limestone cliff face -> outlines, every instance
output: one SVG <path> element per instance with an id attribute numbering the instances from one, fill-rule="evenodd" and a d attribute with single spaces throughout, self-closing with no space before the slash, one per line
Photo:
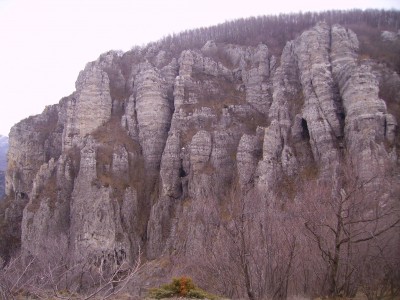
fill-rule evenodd
<path id="1" fill-rule="evenodd" d="M 172 113 L 172 101 L 168 100 L 167 92 L 168 86 L 166 81 L 161 74 L 160 70 L 149 65 L 143 65 L 143 69 L 136 77 L 136 92 L 135 107 L 138 125 L 139 139 L 147 168 L 151 170 L 158 170 L 159 168 L 162 154 L 168 134 Z"/>
<path id="2" fill-rule="evenodd" d="M 320 23 L 286 44 L 279 59 L 269 54 L 268 45 L 262 44 L 255 47 L 207 42 L 200 50 L 184 50 L 176 58 L 166 49 L 151 48 L 131 60 L 129 55 L 111 52 L 88 64 L 78 77 L 75 92 L 39 115 L 22 121 L 14 126 L 10 134 L 10 147 L 5 191 L 9 197 L 25 197 L 27 203 L 23 211 L 22 226 L 22 249 L 25 254 L 51 250 L 57 245 L 71 263 L 88 259 L 95 264 L 106 264 L 116 267 L 126 260 L 134 261 L 140 246 L 149 260 L 165 256 L 182 258 L 180 267 L 191 265 L 190 259 L 213 247 L 222 234 L 218 224 L 226 215 L 230 190 L 236 188 L 265 194 L 264 200 L 254 199 L 254 206 L 260 209 L 270 201 L 283 201 L 294 196 L 282 190 L 282 182 L 308 175 L 322 179 L 335 177 L 345 160 L 350 158 L 358 175 L 365 179 L 384 173 L 388 164 L 397 166 L 396 145 L 397 119 L 387 111 L 385 102 L 379 98 L 379 83 L 388 70 L 373 69 L 367 61 L 358 60 L 358 37 L 350 30 L 338 25 L 332 26 Z M 398 74 L 392 74 L 393 80 L 398 80 Z"/>
<path id="3" fill-rule="evenodd" d="M 61 101 L 59 105 L 50 106 L 46 108 L 42 114 L 37 116 L 31 117 L 19 123 L 12 128 L 10 132 L 9 141 L 8 164 L 6 176 L 6 194 L 9 195 L 18 193 L 27 196 L 31 193 L 33 185 L 33 181 L 42 164 L 46 163 L 52 158 L 57 159 L 61 154 L 61 142 L 64 125 L 59 114 L 60 107 L 64 107 L 64 101 Z"/>
<path id="4" fill-rule="evenodd" d="M 98 186 L 93 182 L 97 179 L 96 160 L 96 143 L 90 138 L 85 141 L 85 145 L 80 154 L 80 167 L 78 175 L 75 182 L 71 197 L 70 214 L 71 219 L 69 240 L 71 244 L 69 252 L 73 260 L 79 262 L 83 260 L 97 258 L 102 263 L 109 263 L 118 265 L 125 259 L 131 259 L 131 251 L 128 233 L 123 231 L 123 214 L 122 207 L 125 205 L 130 211 L 134 210 L 133 205 L 128 205 L 123 202 L 135 202 L 134 195 L 130 195 L 129 199 L 122 199 L 122 201 L 116 201 L 112 194 L 112 187 L 108 186 Z M 119 159 L 115 159 L 115 167 Z M 125 191 L 129 194 L 129 190 Z"/>
<path id="5" fill-rule="evenodd" d="M 66 114 L 67 118 L 63 135 L 63 151 L 67 150 L 75 145 L 82 146 L 80 143 L 81 139 L 98 127 L 103 124 L 111 117 L 112 101 L 110 94 L 110 82 L 107 73 L 100 68 L 99 63 L 94 62 L 87 65 L 84 71 L 81 72 L 76 83 L 76 92 L 67 100 L 67 110 Z M 92 104 L 96 101 L 96 105 Z"/>
<path id="6" fill-rule="evenodd" d="M 355 162 L 359 173 L 362 178 L 366 178 L 371 177 L 373 170 L 383 170 L 387 161 L 387 152 L 384 145 L 387 124 L 393 118 L 387 112 L 385 102 L 378 97 L 379 86 L 376 78 L 368 65 L 359 65 L 357 62 L 356 52 L 358 45 L 356 36 L 350 31 L 346 31 L 343 27 L 333 26 L 332 31 L 332 73 L 337 82 L 342 100 L 345 116 L 346 116 L 344 129 L 346 142 L 349 152 Z"/>

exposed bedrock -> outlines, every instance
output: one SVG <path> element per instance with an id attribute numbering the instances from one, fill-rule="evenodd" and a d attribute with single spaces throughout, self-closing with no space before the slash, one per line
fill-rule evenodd
<path id="1" fill-rule="evenodd" d="M 223 245 L 227 234 L 222 225 L 231 223 L 234 205 L 239 201 L 260 211 L 274 202 L 294 200 L 307 179 L 332 179 L 350 162 L 354 173 L 361 181 L 382 175 L 388 166 L 397 168 L 398 123 L 396 111 L 380 98 L 380 88 L 387 78 L 395 88 L 400 78 L 386 67 L 359 59 L 357 35 L 342 26 L 320 23 L 287 43 L 279 57 L 272 56 L 267 43 L 253 46 L 238 45 L 209 41 L 200 49 L 188 49 L 176 54 L 176 48 L 162 49 L 158 46 L 133 50 L 127 53 L 109 52 L 87 66 L 79 75 L 75 92 L 55 105 L 47 107 L 42 114 L 22 120 L 10 132 L 6 192 L 13 205 L 9 215 L 22 220 L 21 233 L 23 254 L 51 253 L 55 249 L 67 257 L 71 264 L 87 260 L 97 266 L 108 265 L 114 268 L 126 260 L 132 262 L 140 249 L 147 259 L 180 258 L 180 269 L 195 263 L 192 257 L 201 257 L 216 245 Z M 265 218 L 261 215 L 254 219 L 262 225 L 256 232 L 265 232 Z"/>

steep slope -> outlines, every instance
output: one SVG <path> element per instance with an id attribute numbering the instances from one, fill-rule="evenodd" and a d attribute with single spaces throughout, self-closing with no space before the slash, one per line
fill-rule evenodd
<path id="1" fill-rule="evenodd" d="M 249 230 L 253 246 L 258 244 L 258 238 L 269 236 L 271 207 L 281 207 L 302 201 L 301 194 L 310 180 L 335 182 L 339 190 L 348 188 L 344 183 L 343 174 L 350 162 L 351 170 L 367 189 L 383 188 L 389 165 L 398 172 L 396 117 L 387 111 L 387 106 L 380 96 L 379 82 L 384 75 L 399 81 L 399 75 L 370 60 L 363 60 L 358 57 L 359 42 L 354 32 L 339 25 L 331 25 L 321 22 L 286 44 L 279 58 L 271 54 L 267 45 L 247 46 L 209 41 L 200 49 L 183 50 L 176 59 L 168 50 L 151 48 L 138 54 L 109 52 L 87 65 L 78 78 L 75 92 L 37 116 L 22 121 L 10 131 L 10 150 L 6 180 L 6 194 L 16 202 L 23 201 L 24 205 L 21 227 L 21 248 L 24 255 L 64 257 L 71 266 L 86 261 L 97 267 L 115 269 L 125 261 L 134 262 L 140 249 L 148 260 L 169 260 L 163 270 L 168 274 L 184 272 L 209 282 L 202 274 L 212 263 L 210 252 L 220 263 L 227 259 L 221 249 L 229 243 L 234 235 L 238 208 L 242 215 L 255 211 Z M 226 293 L 237 296 L 250 289 L 251 271 L 244 270 L 245 287 Z M 222 282 L 218 282 L 212 288 L 221 291 Z M 150 267 L 146 276 L 156 277 Z M 249 269 L 255 271 L 257 266 L 249 264 Z M 390 186 L 398 185 L 397 177 Z M 370 182 L 372 177 L 383 180 Z"/>

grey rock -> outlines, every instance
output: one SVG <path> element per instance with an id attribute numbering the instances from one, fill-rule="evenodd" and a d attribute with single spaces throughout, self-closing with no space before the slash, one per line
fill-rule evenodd
<path id="1" fill-rule="evenodd" d="M 253 49 L 247 49 L 249 57 L 248 57 L 250 68 L 243 67 L 242 71 L 242 75 L 243 79 L 246 89 L 246 101 L 248 102 L 261 112 L 267 113 L 272 101 L 271 88 L 271 84 L 269 80 L 270 70 L 269 71 L 270 64 L 268 54 L 268 47 L 262 44 Z"/>
<path id="2" fill-rule="evenodd" d="M 170 217 L 174 214 L 173 198 L 161 196 L 157 203 L 153 205 L 149 219 L 147 230 L 147 235 L 149 236 L 149 240 L 147 246 L 147 252 L 150 259 L 154 259 L 162 255 L 167 247 L 166 248 L 168 241 L 171 237 L 171 229 L 173 220 L 174 219 Z"/>
<path id="3" fill-rule="evenodd" d="M 57 195 L 58 186 L 54 179 L 58 166 L 53 158 L 47 163 L 43 164 L 36 175 L 34 182 L 30 199 L 24 210 L 21 226 L 22 232 L 21 236 L 22 246 L 22 252 L 26 255 L 33 255 L 38 256 L 42 259 L 52 261 L 53 263 L 61 257 L 66 259 L 68 240 L 68 228 L 66 224 L 68 217 L 66 210 L 69 209 L 59 201 Z M 51 189 L 46 185 L 53 185 Z M 45 252 L 48 257 L 43 257 Z M 46 192 L 43 191 L 47 188 Z"/>
<path id="4" fill-rule="evenodd" d="M 153 268 L 163 274 L 187 268 L 193 273 L 194 257 L 205 257 L 210 250 L 222 247 L 228 238 L 221 224 L 231 226 L 231 211 L 239 200 L 262 213 L 268 205 L 296 199 L 297 194 L 282 193 L 282 182 L 296 183 L 304 189 L 303 176 L 309 169 L 316 180 L 321 180 L 337 176 L 345 160 L 353 160 L 355 173 L 363 180 L 383 174 L 386 166 L 397 161 L 398 123 L 396 115 L 380 97 L 379 88 L 388 78 L 394 88 L 400 79 L 382 66 L 357 58 L 358 42 L 355 34 L 341 26 L 320 23 L 286 44 L 280 57 L 271 56 L 268 46 L 263 44 L 254 47 L 220 43 L 209 41 L 200 49 L 185 50 L 177 54 L 156 44 L 136 51 L 134 57 L 113 51 L 104 54 L 96 61 L 88 64 L 77 80 L 76 91 L 39 115 L 25 120 L 14 126 L 10 133 L 6 193 L 12 203 L 5 216 L 20 227 L 23 254 L 60 253 L 71 265 L 84 260 L 98 267 L 114 269 L 124 261 L 133 262 L 141 248 L 146 259 L 172 261 L 179 258 L 179 265 Z M 261 213 L 253 219 L 260 228 L 254 229 L 255 236 L 266 236 L 265 215 Z M 236 189 L 245 193 L 240 200 L 230 193 Z M 400 92 L 394 89 L 395 102 Z"/>
<path id="5" fill-rule="evenodd" d="M 133 140 L 139 141 L 139 131 L 138 127 L 137 116 L 135 106 L 135 99 L 133 95 L 131 95 L 126 103 L 125 112 L 121 119 L 121 126 L 125 129 L 126 129 Z"/>
<path id="6" fill-rule="evenodd" d="M 179 198 L 182 192 L 181 179 L 182 173 L 183 171 L 181 165 L 181 157 L 180 152 L 181 150 L 179 133 L 175 132 L 171 132 L 168 138 L 161 161 L 160 173 L 162 185 L 162 193 L 163 195 L 175 198 Z"/>
<path id="7" fill-rule="evenodd" d="M 106 264 L 112 267 L 117 268 L 123 261 L 131 259 L 130 255 L 131 253 L 128 233 L 123 230 L 120 204 L 111 197 L 111 188 L 102 186 L 99 187 L 92 183 L 97 178 L 96 169 L 96 146 L 93 140 L 89 137 L 85 142 L 85 146 L 81 151 L 81 156 L 79 173 L 75 181 L 74 188 L 71 199 L 71 221 L 70 234 L 69 238 L 71 259 L 76 262 L 82 262 L 82 260 L 96 261 L 102 264 Z"/>
<path id="8" fill-rule="evenodd" d="M 207 55 L 215 55 L 217 53 L 218 49 L 217 45 L 216 45 L 215 41 L 211 40 L 209 41 L 206 42 L 206 43 L 201 49 L 202 52 Z"/>
<path id="9" fill-rule="evenodd" d="M 254 180 L 254 176 L 255 172 L 258 162 L 261 158 L 262 152 L 262 139 L 259 138 L 261 137 L 244 134 L 241 138 L 238 147 L 236 156 L 237 162 L 237 166 L 239 178 L 241 185 L 245 185 L 250 183 Z"/>
<path id="10" fill-rule="evenodd" d="M 377 80 L 368 65 L 358 65 L 356 61 L 356 55 L 355 51 L 358 47 L 358 43 L 354 33 L 339 26 L 333 26 L 332 31 L 332 66 L 333 74 L 338 83 L 340 94 L 343 100 L 344 111 L 346 116 L 344 132 L 349 154 L 356 163 L 361 178 L 366 179 L 373 177 L 379 169 L 383 171 L 387 155 L 383 142 L 385 137 L 385 123 L 387 110 L 384 101 L 379 98 L 378 93 L 379 89 Z M 375 160 L 374 157 L 380 157 Z"/>
<path id="11" fill-rule="evenodd" d="M 190 144 L 190 158 L 191 168 L 194 173 L 195 174 L 206 168 L 208 163 L 210 162 L 210 159 L 212 148 L 211 134 L 209 132 L 202 130 L 204 131 L 199 131 L 194 135 Z"/>
<path id="12" fill-rule="evenodd" d="M 381 36 L 382 40 L 387 41 L 393 42 L 399 39 L 400 37 L 399 33 L 388 31 L 382 31 Z"/>
<path id="13" fill-rule="evenodd" d="M 396 118 L 392 115 L 391 114 L 387 114 L 386 117 L 386 130 L 385 135 L 389 143 L 393 144 L 395 141 L 396 135 L 396 131 L 398 127 L 398 124 Z"/>
<path id="14" fill-rule="evenodd" d="M 101 125 L 108 121 L 111 116 L 112 106 L 112 101 L 110 93 L 110 83 L 107 73 L 101 69 L 97 62 L 92 62 L 87 65 L 84 71 L 81 71 L 76 83 L 76 91 L 67 103 L 67 118 L 63 135 L 63 149 L 66 150 L 71 148 L 75 145 L 81 146 L 81 141 L 84 136 L 92 132 Z"/>
<path id="15" fill-rule="evenodd" d="M 161 75 L 159 70 L 148 65 L 144 65 L 142 72 L 136 77 L 136 106 L 135 106 L 139 132 L 139 138 L 147 168 L 150 170 L 155 171 L 159 168 L 161 157 L 168 135 L 172 114 L 172 108 L 167 97 L 167 85 L 165 80 Z"/>
<path id="16" fill-rule="evenodd" d="M 6 195 L 15 195 L 19 194 L 27 197 L 30 193 L 32 189 L 32 183 L 42 164 L 47 162 L 52 158 L 57 159 L 61 153 L 61 138 L 63 127 L 59 122 L 59 107 L 56 105 L 47 107 L 42 114 L 28 118 L 13 126 L 10 132 L 9 141 L 8 164 L 6 175 Z"/>

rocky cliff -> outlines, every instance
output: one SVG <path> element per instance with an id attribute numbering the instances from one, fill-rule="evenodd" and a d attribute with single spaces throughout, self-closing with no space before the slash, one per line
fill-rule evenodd
<path id="1" fill-rule="evenodd" d="M 5 192 L 8 197 L 24 203 L 21 224 L 21 249 L 24 256 L 58 252 L 72 265 L 84 261 L 113 268 L 125 261 L 134 262 L 140 249 L 147 260 L 158 261 L 165 266 L 160 270 L 147 271 L 156 277 L 181 272 L 200 276 L 197 258 L 208 257 L 229 240 L 229 220 L 233 219 L 232 206 L 241 191 L 254 209 L 262 213 L 271 205 L 299 201 L 300 190 L 308 179 L 340 181 L 345 166 L 350 160 L 353 173 L 361 180 L 367 181 L 378 176 L 382 179 L 390 166 L 398 171 L 396 111 L 390 111 L 380 95 L 383 80 L 400 81 L 398 74 L 372 60 L 358 56 L 359 43 L 356 33 L 342 26 L 319 23 L 287 43 L 280 56 L 272 55 L 266 43 L 253 46 L 208 41 L 201 49 L 187 49 L 176 55 L 168 50 L 154 47 L 124 53 L 110 51 L 89 64 L 79 75 L 75 92 L 55 105 L 47 107 L 42 114 L 22 121 L 11 129 Z M 262 236 L 269 227 L 264 215 L 253 219 L 258 225 L 252 229 L 255 236 Z"/>

